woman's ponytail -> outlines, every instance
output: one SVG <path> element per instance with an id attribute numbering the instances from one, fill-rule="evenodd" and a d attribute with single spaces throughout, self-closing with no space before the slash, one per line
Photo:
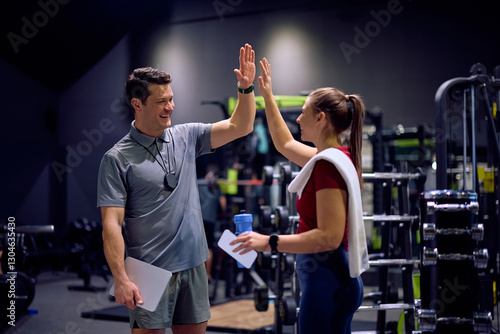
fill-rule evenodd
<path id="1" fill-rule="evenodd" d="M 362 171 L 362 154 L 361 156 L 362 144 L 363 128 L 365 113 L 365 107 L 363 102 L 358 95 L 347 95 L 346 98 L 352 102 L 352 120 L 351 127 L 350 140 L 351 156 L 355 167 L 357 171 L 358 175 L 360 181 L 361 189 L 363 189 Z"/>

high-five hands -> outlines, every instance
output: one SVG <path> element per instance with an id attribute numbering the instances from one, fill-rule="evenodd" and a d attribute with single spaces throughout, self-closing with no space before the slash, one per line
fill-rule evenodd
<path id="1" fill-rule="evenodd" d="M 271 96 L 272 96 L 271 70 L 271 65 L 266 58 L 262 58 L 264 59 L 260 62 L 260 67 L 263 75 L 258 77 L 259 89 L 260 94 L 265 98 Z"/>
<path id="2" fill-rule="evenodd" d="M 242 89 L 247 89 L 252 85 L 255 78 L 256 71 L 255 62 L 255 53 L 252 49 L 251 45 L 245 43 L 245 46 L 240 48 L 240 53 L 239 57 L 240 69 L 233 69 L 236 75 L 239 83 L 239 87 Z"/>

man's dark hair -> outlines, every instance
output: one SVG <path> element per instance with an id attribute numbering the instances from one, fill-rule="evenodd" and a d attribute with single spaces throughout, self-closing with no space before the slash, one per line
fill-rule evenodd
<path id="1" fill-rule="evenodd" d="M 126 83 L 126 91 L 127 101 L 130 106 L 132 98 L 138 98 L 144 103 L 150 94 L 149 87 L 152 84 L 164 85 L 172 82 L 171 76 L 167 73 L 158 69 L 150 67 L 146 67 L 135 69 L 130 75 Z"/>

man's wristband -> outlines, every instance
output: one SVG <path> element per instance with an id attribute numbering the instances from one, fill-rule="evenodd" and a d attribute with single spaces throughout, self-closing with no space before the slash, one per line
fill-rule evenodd
<path id="1" fill-rule="evenodd" d="M 241 89 L 238 84 L 238 92 L 244 94 L 248 94 L 254 91 L 254 85 L 252 84 L 249 88 L 245 89 Z"/>

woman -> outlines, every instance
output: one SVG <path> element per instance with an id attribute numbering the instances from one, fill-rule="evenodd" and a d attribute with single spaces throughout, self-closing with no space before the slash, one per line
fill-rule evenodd
<path id="1" fill-rule="evenodd" d="M 353 315 L 362 301 L 363 285 L 359 275 L 368 268 L 368 263 L 361 204 L 361 153 L 362 129 L 365 110 L 362 100 L 356 95 L 346 95 L 334 88 L 321 88 L 314 91 L 307 97 L 297 122 L 300 127 L 302 140 L 313 143 L 315 147 L 310 147 L 294 139 L 281 115 L 273 96 L 271 81 L 271 66 L 265 58 L 260 63 L 263 75 L 258 78 L 260 92 L 264 98 L 266 115 L 272 139 L 278 151 L 290 160 L 303 168 L 290 185 L 288 190 L 298 192 L 297 209 L 300 217 L 298 232 L 293 235 L 268 236 L 253 232 L 241 234 L 231 244 L 241 243 L 234 251 L 243 254 L 251 250 L 296 253 L 296 268 L 302 291 L 298 324 L 300 333 L 351 333 L 350 326 Z M 342 145 L 341 134 L 350 127 L 350 148 Z"/>

